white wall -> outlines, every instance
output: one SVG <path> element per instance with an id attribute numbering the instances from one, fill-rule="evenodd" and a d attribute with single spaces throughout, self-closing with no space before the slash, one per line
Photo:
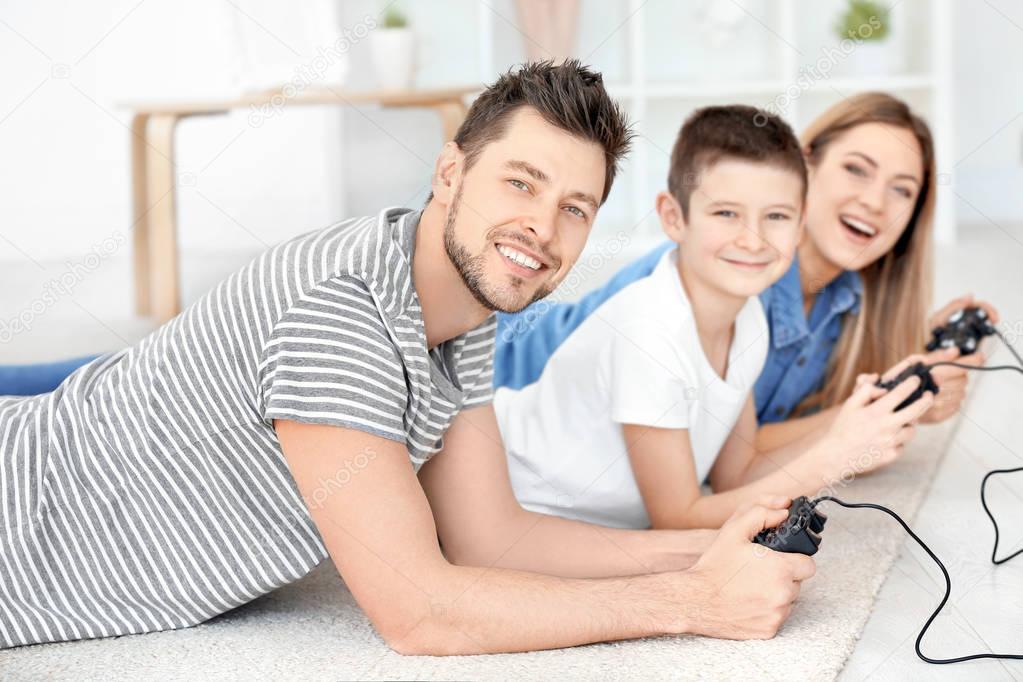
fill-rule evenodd
<path id="1" fill-rule="evenodd" d="M 954 2 L 957 32 L 955 49 L 956 117 L 957 138 L 955 186 L 960 196 L 957 211 L 961 222 L 987 223 L 994 222 L 1009 230 L 1005 223 L 1023 223 L 1023 63 L 1023 4 L 1009 0 L 991 0 L 987 3 Z"/>
<path id="2" fill-rule="evenodd" d="M 238 15 L 228 4 L 196 0 L 100 0 L 92 3 L 50 2 L 5 3 L 0 9 L 0 151 L 0 258 L 23 258 L 22 252 L 39 261 L 72 258 L 115 231 L 128 232 L 131 224 L 129 173 L 130 114 L 117 102 L 131 99 L 224 97 L 236 92 L 243 74 L 236 19 L 256 28 L 248 33 L 257 52 L 272 57 L 284 48 L 251 20 Z M 340 148 L 340 113 L 325 109 L 287 110 L 255 130 L 247 120 L 247 113 L 183 121 L 178 133 L 178 173 L 193 173 L 197 184 L 179 189 L 180 238 L 183 249 L 259 249 L 301 231 L 329 222 L 342 212 L 342 195 L 331 182 L 332 151 Z M 258 22 L 259 2 L 245 11 Z"/>
<path id="3" fill-rule="evenodd" d="M 128 112 L 115 106 L 119 99 L 230 94 L 238 88 L 242 66 L 237 27 L 242 26 L 264 55 L 274 56 L 297 29 L 281 20 L 281 7 L 300 7 L 252 0 L 231 3 L 196 0 L 100 0 L 88 3 L 48 0 L 0 5 L 0 241 L 0 259 L 61 260 L 79 255 L 100 239 L 130 227 Z M 183 250 L 253 250 L 349 215 L 373 211 L 385 204 L 419 204 L 426 195 L 430 168 L 439 142 L 440 127 L 432 113 L 417 111 L 382 111 L 369 107 L 343 113 L 327 109 L 289 109 L 254 129 L 243 112 L 227 117 L 188 120 L 178 129 L 179 171 L 196 174 L 197 186 L 180 188 L 179 221 Z M 1023 115 L 1013 120 L 1023 109 L 1023 33 L 995 8 L 1023 27 L 1023 7 L 1006 0 L 956 4 L 956 159 L 966 157 L 956 170 L 955 188 L 975 208 L 959 202 L 960 221 L 983 222 L 986 216 L 998 221 L 1023 221 Z M 493 11 L 474 0 L 440 0 L 433 2 L 403 2 L 421 39 L 421 85 L 479 83 L 484 64 L 477 41 L 481 12 Z M 626 18 L 625 3 L 583 1 L 580 49 L 612 76 L 628 50 L 624 29 L 604 43 L 600 38 Z M 502 68 L 522 57 L 512 0 L 492 0 L 486 4 L 502 16 L 494 23 L 495 65 Z M 368 41 L 355 42 L 350 54 L 349 86 L 373 87 Z M 352 27 L 382 6 L 374 0 L 345 0 L 335 4 L 338 26 Z M 702 63 L 705 73 L 741 71 L 749 66 L 739 55 L 734 64 Z M 665 9 L 666 24 L 679 17 Z"/>

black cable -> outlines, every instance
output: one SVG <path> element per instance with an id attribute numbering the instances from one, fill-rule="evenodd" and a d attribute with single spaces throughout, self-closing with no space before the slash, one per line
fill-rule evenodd
<path id="1" fill-rule="evenodd" d="M 848 503 L 831 496 L 823 496 L 811 502 L 813 507 L 824 501 L 830 501 L 847 508 L 856 509 L 874 509 L 884 512 L 896 520 L 913 540 L 928 554 L 941 570 L 945 583 L 945 593 L 937 607 L 928 618 L 916 638 L 915 651 L 920 659 L 931 664 L 949 664 L 981 659 L 996 659 L 1023 660 L 1023 654 L 1005 654 L 985 653 L 945 659 L 933 659 L 922 653 L 921 646 L 922 640 L 928 629 L 949 600 L 951 593 L 951 579 L 946 567 L 932 550 L 923 542 L 900 516 L 884 506 L 870 503 Z M 995 538 L 991 559 L 994 564 L 1000 565 L 1023 553 L 1023 548 L 1002 559 L 997 559 L 997 551 L 1000 537 L 998 525 L 986 502 L 986 483 L 992 476 L 1023 471 L 1023 466 L 1018 468 L 993 470 L 987 473 L 981 483 L 981 503 L 994 528 Z M 1018 362 L 1019 366 L 1006 365 L 996 366 L 975 366 L 949 361 L 939 362 L 929 365 L 928 369 L 941 366 L 953 366 L 969 370 L 988 371 L 1012 370 L 1023 373 L 1023 358 L 996 328 L 995 333 L 1009 350 Z"/>
<path id="2" fill-rule="evenodd" d="M 953 366 L 969 370 L 987 371 L 1012 370 L 1023 373 L 1023 367 L 1019 367 L 1010 365 L 990 366 L 980 366 L 968 365 L 951 361 L 942 361 L 927 365 L 928 369 L 941 366 Z"/>
<path id="3" fill-rule="evenodd" d="M 951 582 L 949 574 L 945 566 L 934 553 L 895 512 L 883 506 L 870 503 L 848 503 L 831 496 L 823 496 L 811 502 L 814 508 L 822 501 L 831 501 L 844 507 L 853 509 L 860 508 L 876 509 L 889 515 L 897 521 L 910 536 L 915 540 L 940 568 L 945 581 L 945 593 L 939 604 L 921 629 L 915 643 L 915 650 L 917 654 L 923 661 L 934 664 L 948 664 L 980 659 L 1002 659 L 1023 660 L 1023 654 L 1006 654 L 984 653 L 946 659 L 932 659 L 923 654 L 921 650 L 921 642 L 927 630 L 949 600 L 951 592 Z"/>
<path id="4" fill-rule="evenodd" d="M 1016 359 L 1022 368 L 1023 366 L 1023 358 L 1009 342 L 1005 338 L 1001 332 L 996 328 L 994 332 Z"/>
<path id="5" fill-rule="evenodd" d="M 1023 471 L 1023 467 L 1018 468 L 993 470 L 987 473 L 982 480 L 980 495 L 982 507 L 993 525 L 995 536 L 995 540 L 991 558 L 992 562 L 997 565 L 1003 564 L 1023 553 L 1023 548 L 1000 560 L 996 558 L 1000 534 L 998 525 L 986 502 L 986 485 L 989 478 L 996 475 Z M 1010 369 L 1023 373 L 1023 360 L 1020 367 L 1008 365 L 1000 366 L 972 366 L 949 361 L 930 364 L 931 368 L 943 365 L 955 366 L 970 370 L 993 371 Z M 1018 359 L 1020 357 L 1009 344 L 1004 342 Z"/>
<path id="6" fill-rule="evenodd" d="M 994 547 L 991 551 L 991 562 L 997 564 L 1003 563 L 1023 554 L 1023 548 L 1002 559 L 996 558 L 998 553 L 998 524 L 987 505 L 987 498 L 985 494 L 988 479 L 993 475 L 1001 473 L 1015 473 L 1023 470 L 1023 466 L 1011 469 L 996 469 L 987 472 L 980 484 L 980 504 L 984 507 L 984 511 L 991 520 L 991 524 L 994 528 Z M 983 371 L 995 371 L 1001 369 L 1013 369 L 1023 374 L 1023 360 L 1020 360 L 1020 367 L 1015 367 L 1011 365 L 997 365 L 993 367 L 975 367 L 971 365 L 964 365 L 957 362 L 936 362 L 930 367 L 939 367 L 943 365 L 949 365 L 966 369 L 977 369 Z M 1006 339 L 1002 337 L 1002 333 L 995 331 L 1018 360 L 1020 357 Z"/>
<path id="7" fill-rule="evenodd" d="M 1001 559 L 996 559 L 999 540 L 999 529 L 996 521 L 986 502 L 985 490 L 988 479 L 995 475 L 1018 472 L 1023 471 L 1023 467 L 1016 467 L 1018 468 L 992 470 L 985 475 L 982 481 L 981 488 L 981 503 L 985 512 L 991 521 L 994 528 L 995 538 L 991 559 L 992 563 L 999 565 L 1007 562 L 1017 556 L 1023 553 L 1023 548 L 1010 555 Z"/>

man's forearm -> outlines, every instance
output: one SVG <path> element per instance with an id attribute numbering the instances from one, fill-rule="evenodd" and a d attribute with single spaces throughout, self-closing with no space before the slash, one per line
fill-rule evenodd
<path id="1" fill-rule="evenodd" d="M 697 603 L 702 593 L 687 575 L 669 574 L 599 579 L 565 578 L 501 569 L 448 566 L 429 576 L 422 576 L 424 591 L 414 597 L 404 621 L 403 631 L 393 630 L 386 635 L 390 646 L 405 654 L 458 655 L 516 652 L 574 646 L 589 643 L 685 632 L 697 625 L 686 621 L 681 604 Z"/>
<path id="2" fill-rule="evenodd" d="M 685 569 L 695 563 L 717 535 L 715 530 L 634 530 L 611 528 L 524 510 L 503 527 L 489 534 L 488 542 L 481 542 L 451 558 L 458 564 L 496 567 L 541 573 L 557 576 L 594 578 L 635 575 Z"/>

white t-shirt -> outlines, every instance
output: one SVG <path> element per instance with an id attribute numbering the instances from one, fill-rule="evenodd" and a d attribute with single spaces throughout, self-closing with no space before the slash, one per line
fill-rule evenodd
<path id="1" fill-rule="evenodd" d="M 648 528 L 650 521 L 632 471 L 621 423 L 688 430 L 698 480 L 703 482 L 735 424 L 765 363 L 770 332 L 758 297 L 751 297 L 738 313 L 724 381 L 714 370 L 702 350 L 692 311 L 677 270 L 677 248 L 665 253 L 650 276 L 632 283 L 602 304 L 554 352 L 537 382 L 519 390 L 499 388 L 493 400 L 507 452 L 511 481 L 517 498 L 526 509 L 613 527 Z"/>

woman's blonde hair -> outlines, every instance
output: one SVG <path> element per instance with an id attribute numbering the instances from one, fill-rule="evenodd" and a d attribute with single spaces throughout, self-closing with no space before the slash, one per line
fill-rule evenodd
<path id="1" fill-rule="evenodd" d="M 903 233 L 891 250 L 882 257 L 859 271 L 863 284 L 861 304 L 858 314 L 846 314 L 843 318 L 841 335 L 832 352 L 823 387 L 800 404 L 798 411 L 837 405 L 852 393 L 858 373 L 883 372 L 908 355 L 922 351 L 928 335 L 927 319 L 932 297 L 932 239 L 935 197 L 935 162 L 932 137 L 927 123 L 912 112 L 904 102 L 885 93 L 871 92 L 850 97 L 831 107 L 810 124 L 801 137 L 809 168 L 817 165 L 832 142 L 847 131 L 864 123 L 879 123 L 903 128 L 913 133 L 919 145 L 922 159 L 923 181 L 910 219 Z"/>

